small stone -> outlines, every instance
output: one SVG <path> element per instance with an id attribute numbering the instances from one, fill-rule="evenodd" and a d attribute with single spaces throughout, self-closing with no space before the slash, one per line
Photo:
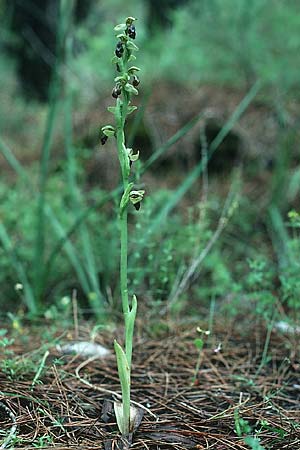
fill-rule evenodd
<path id="1" fill-rule="evenodd" d="M 92 357 L 94 356 L 99 358 L 108 356 L 112 352 L 99 344 L 87 341 L 77 342 L 76 341 L 61 346 L 59 345 L 56 347 L 59 352 L 66 355 L 69 354 L 75 354 L 86 357 Z"/>

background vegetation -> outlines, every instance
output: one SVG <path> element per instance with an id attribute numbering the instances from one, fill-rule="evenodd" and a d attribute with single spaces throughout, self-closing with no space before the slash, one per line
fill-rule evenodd
<path id="1" fill-rule="evenodd" d="M 0 259 L 1 311 L 55 317 L 68 310 L 72 293 L 75 288 L 81 309 L 87 316 L 93 312 L 100 318 L 118 310 L 118 233 L 116 219 L 118 179 L 112 150 L 99 148 L 99 129 L 106 121 L 106 109 L 115 71 L 110 62 L 114 47 L 112 26 L 133 13 L 138 19 L 138 45 L 143 49 L 138 60 L 142 69 L 141 106 L 130 126 L 131 141 L 140 147 L 142 162 L 135 176 L 138 183 L 139 173 L 145 172 L 147 196 L 141 212 L 131 214 L 130 267 L 139 268 L 131 273 L 130 286 L 143 299 L 150 316 L 170 312 L 179 318 L 189 310 L 197 318 L 210 303 L 230 314 L 247 314 L 254 311 L 269 322 L 280 316 L 293 321 L 299 316 L 300 217 L 299 193 L 300 183 L 298 122 L 300 17 L 298 1 L 289 0 L 203 0 L 150 2 L 137 0 L 101 2 L 62 2 L 60 10 L 58 2 L 1 1 L 0 6 L 1 29 L 0 42 L 0 149 L 1 153 L 0 208 Z M 240 100 L 211 136 L 208 127 L 199 127 L 199 120 L 190 123 L 189 119 L 203 112 L 203 104 L 194 104 L 190 94 L 206 87 L 210 88 L 206 107 L 215 103 L 214 92 L 221 93 L 222 104 L 230 104 L 230 96 L 238 93 Z M 265 108 L 268 112 L 262 125 L 260 115 L 248 128 L 259 130 L 251 136 L 255 156 L 237 152 L 229 139 L 223 149 L 224 140 L 239 127 L 244 113 L 252 106 L 256 112 Z M 153 137 L 156 131 L 146 120 L 147 114 L 159 114 L 161 110 L 180 116 L 178 129 L 171 129 L 161 147 Z M 178 158 L 178 144 L 193 132 L 198 138 L 198 160 L 186 165 L 183 155 L 195 150 L 183 147 Z M 268 141 L 262 153 L 256 138 L 268 128 L 269 118 L 275 123 L 276 139 Z M 178 140 L 176 150 L 170 145 Z"/>

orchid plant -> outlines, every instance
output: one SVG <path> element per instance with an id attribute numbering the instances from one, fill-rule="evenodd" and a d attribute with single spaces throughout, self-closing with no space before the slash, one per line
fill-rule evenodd
<path id="1" fill-rule="evenodd" d="M 130 404 L 131 367 L 134 327 L 137 309 L 137 299 L 135 295 L 129 301 L 128 284 L 128 211 L 131 203 L 138 211 L 145 191 L 134 189 L 134 184 L 131 180 L 131 166 L 139 159 L 139 152 L 126 147 L 124 128 L 127 116 L 138 108 L 131 105 L 132 95 L 138 95 L 137 87 L 139 83 L 138 73 L 140 69 L 133 64 L 136 58 L 134 54 L 138 49 L 134 42 L 136 36 L 135 17 L 128 17 L 124 23 L 117 25 L 114 29 L 116 33 L 117 43 L 112 61 L 115 66 L 117 74 L 111 96 L 116 100 L 115 106 L 107 107 L 114 117 L 114 125 L 107 125 L 102 128 L 101 144 L 104 145 L 109 138 L 115 138 L 122 177 L 123 193 L 120 200 L 119 211 L 120 237 L 120 283 L 122 304 L 125 326 L 125 349 L 115 340 L 114 345 L 122 394 L 122 403 L 115 402 L 114 406 L 118 427 L 123 436 L 127 436 L 134 430 L 136 411 Z"/>

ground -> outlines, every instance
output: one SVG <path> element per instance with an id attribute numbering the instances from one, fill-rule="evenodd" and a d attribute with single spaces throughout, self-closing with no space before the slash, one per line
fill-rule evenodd
<path id="1" fill-rule="evenodd" d="M 137 332 L 132 371 L 132 399 L 142 405 L 143 417 L 141 423 L 132 437 L 131 449 L 213 449 L 217 450 L 234 449 L 300 449 L 300 428 L 299 343 L 295 334 L 284 334 L 274 327 L 270 335 L 261 324 L 252 322 L 229 321 L 220 319 L 215 323 L 213 332 L 206 339 L 200 358 L 200 366 L 195 378 L 195 369 L 199 354 L 194 342 L 198 334 L 195 323 L 182 328 L 169 323 L 155 329 L 153 333 L 145 333 L 140 326 Z M 30 336 L 30 330 L 22 332 L 31 338 L 27 343 L 16 340 L 8 347 L 12 353 L 10 359 L 7 350 L 2 352 L 0 378 L 0 427 L 2 439 L 11 433 L 7 447 L 21 448 L 90 449 L 111 449 L 126 448 L 119 439 L 112 407 L 113 400 L 120 391 L 114 353 L 102 359 L 83 359 L 75 355 L 61 356 L 55 344 L 71 341 L 79 334 L 79 340 L 91 339 L 91 328 L 87 325 L 57 334 L 48 347 L 41 345 L 47 324 Z M 96 341 L 108 348 L 112 348 L 113 333 L 96 334 Z"/>

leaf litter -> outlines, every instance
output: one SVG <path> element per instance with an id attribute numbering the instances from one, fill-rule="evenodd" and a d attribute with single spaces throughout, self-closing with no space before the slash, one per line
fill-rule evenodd
<path id="1" fill-rule="evenodd" d="M 62 356 L 56 347 L 51 348 L 46 367 L 37 383 L 32 384 L 32 377 L 27 373 L 14 379 L 1 365 L 0 376 L 0 448 L 20 448 L 54 448 L 58 450 L 75 449 L 167 449 L 173 450 L 194 449 L 249 449 L 250 436 L 265 449 L 300 449 L 300 434 L 299 343 L 297 338 L 274 329 L 272 333 L 267 360 L 262 365 L 265 332 L 263 328 L 247 331 L 244 326 L 239 331 L 219 323 L 203 350 L 200 366 L 195 379 L 195 369 L 198 353 L 194 344 L 195 330 L 180 329 L 156 340 L 143 335 L 135 345 L 131 388 L 133 403 L 138 412 L 137 427 L 127 440 L 121 439 L 117 429 L 113 405 L 120 400 L 120 389 L 114 352 L 106 353 L 105 358 L 94 357 L 87 359 L 77 354 Z M 247 434 L 237 433 L 237 412 L 242 424 L 247 423 Z M 111 336 L 107 336 L 98 345 L 111 346 Z M 15 348 L 19 355 L 28 350 L 18 344 Z M 90 333 L 87 327 L 86 336 Z"/>

